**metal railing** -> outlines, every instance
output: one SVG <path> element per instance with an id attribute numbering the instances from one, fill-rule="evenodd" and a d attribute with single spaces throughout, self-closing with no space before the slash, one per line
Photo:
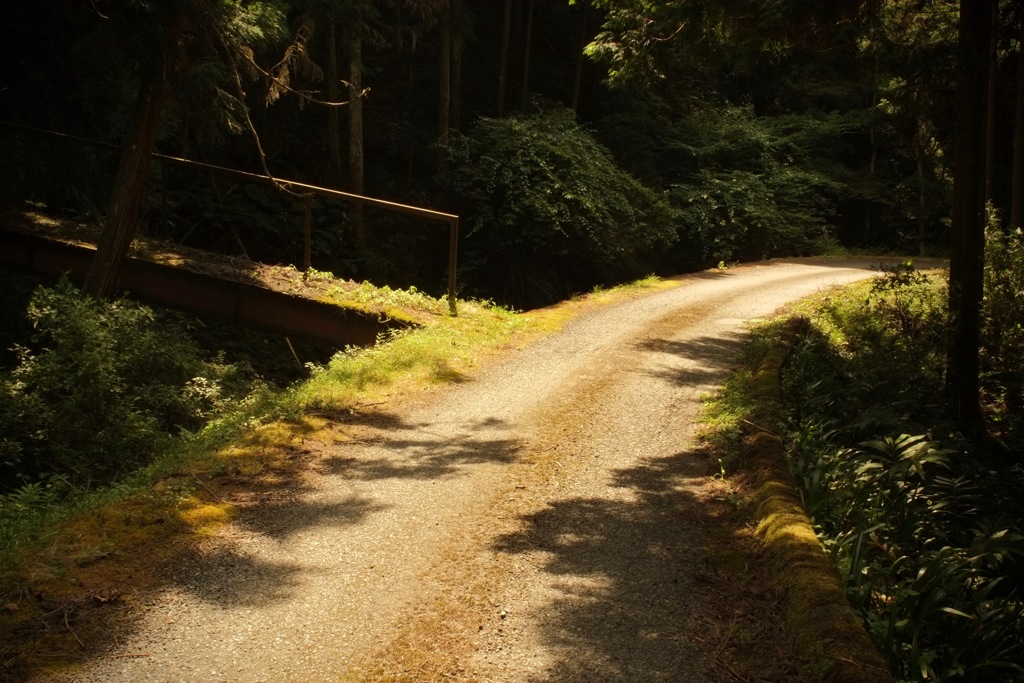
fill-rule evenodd
<path id="1" fill-rule="evenodd" d="M 332 198 L 425 218 L 429 220 L 447 223 L 449 227 L 448 292 L 449 313 L 453 316 L 457 315 L 456 298 L 456 269 L 458 244 L 459 216 L 434 210 L 351 193 L 292 180 L 273 177 L 161 154 L 154 152 L 150 157 L 163 165 L 170 164 L 197 169 L 248 182 L 275 186 L 304 195 L 303 270 L 308 270 L 311 265 L 312 225 L 312 199 L 314 195 Z M 0 125 L 50 137 L 72 143 L 104 149 L 121 150 L 118 145 L 8 122 L 0 122 Z"/>

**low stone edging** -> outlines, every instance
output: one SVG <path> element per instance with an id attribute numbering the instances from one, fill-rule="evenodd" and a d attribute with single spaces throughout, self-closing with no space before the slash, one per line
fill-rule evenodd
<path id="1" fill-rule="evenodd" d="M 822 548 L 801 503 L 799 493 L 786 464 L 784 444 L 779 435 L 760 429 L 746 440 L 746 470 L 752 475 L 753 501 L 756 507 L 757 531 L 782 593 L 786 624 L 794 634 L 799 652 L 820 674 L 820 680 L 832 683 L 886 683 L 894 681 L 885 662 L 871 641 L 862 623 L 850 607 L 837 570 Z M 800 332 L 798 326 L 790 328 L 787 341 L 771 350 L 762 361 L 753 378 L 753 390 L 760 397 L 776 403 L 781 400 L 780 372 Z"/>

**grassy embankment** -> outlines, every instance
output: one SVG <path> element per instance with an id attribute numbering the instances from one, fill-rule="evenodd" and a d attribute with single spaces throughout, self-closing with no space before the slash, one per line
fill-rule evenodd
<path id="1" fill-rule="evenodd" d="M 237 513 L 228 501 L 232 493 L 295 484 L 309 458 L 311 442 L 346 438 L 337 426 L 339 418 L 403 399 L 435 386 L 463 380 L 494 357 L 554 331 L 580 311 L 641 292 L 672 285 L 652 279 L 577 298 L 554 307 L 522 315 L 480 302 L 460 301 L 458 317 L 447 316 L 447 302 L 420 293 L 363 286 L 326 289 L 333 302 L 411 321 L 417 326 L 380 339 L 373 348 L 340 350 L 326 364 L 310 364 L 306 378 L 278 390 L 261 384 L 204 427 L 164 441 L 149 465 L 118 480 L 115 484 L 94 489 L 77 488 L 59 498 L 21 493 L 5 497 L 0 511 L 0 678 L 16 680 L 29 672 L 61 667 L 79 658 L 105 636 L 110 621 L 128 616 L 147 592 L 164 584 L 167 568 L 203 551 L 202 544 Z M 295 358 L 282 347 L 281 363 L 295 363 Z M 329 276 L 318 273 L 321 288 Z"/>

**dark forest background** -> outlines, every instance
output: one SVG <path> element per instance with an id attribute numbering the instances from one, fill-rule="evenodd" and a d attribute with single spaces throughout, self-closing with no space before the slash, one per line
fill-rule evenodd
<path id="1" fill-rule="evenodd" d="M 736 261 L 829 252 L 840 246 L 941 254 L 948 252 L 956 78 L 957 6 L 946 2 L 913 0 L 822 3 L 773 0 L 668 3 L 462 0 L 350 2 L 315 0 L 269 2 L 44 0 L 7 7 L 0 119 L 120 145 L 133 118 L 140 75 L 159 57 L 170 25 L 177 28 L 178 57 L 164 65 L 170 83 L 155 145 L 161 153 L 456 213 L 462 217 L 459 292 L 522 307 L 542 305 L 581 291 L 652 273 L 668 274 Z M 153 165 L 142 211 L 142 232 L 203 249 L 279 264 L 301 260 L 301 206 L 287 193 L 194 171 Z M 447 234 L 436 224 L 375 209 L 354 210 L 342 202 L 316 200 L 313 267 L 345 277 L 440 293 L 446 282 Z M 59 142 L 8 126 L 0 171 L 4 198 L 14 202 L 31 200 L 61 215 L 99 222 L 105 212 L 117 166 L 118 153 Z M 1010 216 L 1021 2 L 1003 2 L 993 44 L 992 209 Z"/>

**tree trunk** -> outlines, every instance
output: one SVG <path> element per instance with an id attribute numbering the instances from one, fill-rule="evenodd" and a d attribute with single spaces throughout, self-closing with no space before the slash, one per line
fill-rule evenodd
<path id="1" fill-rule="evenodd" d="M 923 135 L 920 122 L 918 122 L 918 130 L 915 135 L 914 144 L 916 163 L 916 172 L 919 204 L 918 209 L 918 238 L 919 246 L 918 251 L 920 256 L 925 256 L 927 248 L 927 207 L 924 171 L 924 151 L 921 139 Z"/>
<path id="2" fill-rule="evenodd" d="M 140 86 L 133 119 L 125 141 L 108 208 L 103 230 L 83 286 L 83 292 L 98 298 L 109 298 L 113 293 L 136 231 L 148 173 L 150 158 L 158 131 L 162 108 L 168 92 L 168 74 L 174 63 L 172 51 L 176 48 L 172 39 L 162 59 L 151 65 L 144 66 L 140 75 Z"/>
<path id="3" fill-rule="evenodd" d="M 363 115 L 361 91 L 362 91 L 362 25 L 360 20 L 354 19 L 346 26 L 345 35 L 346 50 L 348 59 L 349 103 L 347 107 L 348 113 L 349 150 L 348 161 L 348 183 L 350 193 L 362 195 L 364 191 Z M 366 238 L 363 217 L 363 204 L 350 201 L 347 213 L 349 229 L 356 249 L 362 252 L 366 247 Z"/>
<path id="4" fill-rule="evenodd" d="M 579 103 L 581 88 L 584 58 L 584 52 L 587 42 L 587 26 L 589 3 L 587 0 L 581 1 L 581 11 L 580 26 L 572 92 L 571 107 L 574 112 L 579 113 Z"/>
<path id="5" fill-rule="evenodd" d="M 521 107 L 525 110 L 528 104 L 529 88 L 530 59 L 531 55 L 532 31 L 534 8 L 534 0 L 529 0 L 524 46 L 524 50 Z"/>
<path id="6" fill-rule="evenodd" d="M 437 172 L 438 177 L 443 177 L 446 171 L 447 146 L 449 139 L 451 88 L 451 19 L 450 5 L 442 9 L 440 20 L 441 42 L 439 50 L 439 81 L 438 104 L 438 129 Z"/>
<path id="7" fill-rule="evenodd" d="M 947 362 L 947 382 L 948 398 L 953 416 L 965 430 L 974 428 L 981 420 L 979 381 L 980 310 L 982 302 L 983 284 L 985 208 L 985 149 L 987 114 L 986 77 L 992 15 L 996 0 L 961 0 L 959 28 L 960 70 L 957 98 L 958 109 L 954 169 L 954 203 L 952 221 L 952 246 L 949 276 L 949 308 L 952 319 L 952 335 Z"/>
<path id="8" fill-rule="evenodd" d="M 509 40 L 511 24 L 512 6 L 512 0 L 505 0 L 504 14 L 503 17 L 499 72 L 498 77 L 498 87 L 497 98 L 496 117 L 500 118 L 504 116 L 505 97 L 508 63 L 509 59 Z"/>
<path id="9" fill-rule="evenodd" d="M 450 117 L 449 125 L 450 129 L 461 130 L 462 88 L 462 61 L 464 48 L 463 5 L 463 0 L 452 0 L 452 21 L 451 78 L 450 90 L 451 94 Z"/>
<path id="10" fill-rule="evenodd" d="M 872 212 L 874 200 L 869 198 L 865 202 L 863 229 L 863 238 L 862 242 L 864 246 L 868 246 L 872 244 L 873 238 L 873 231 Z M 869 169 L 869 178 L 873 183 L 876 173 L 878 150 L 875 129 L 873 125 L 869 127 L 869 144 L 870 148 Z"/>
<path id="11" fill-rule="evenodd" d="M 332 183 L 338 183 L 342 176 L 342 164 L 340 122 L 340 111 L 338 107 L 327 107 L 327 142 L 329 161 L 329 176 Z M 327 91 L 328 101 L 337 102 L 340 97 L 336 18 L 332 15 L 327 18 L 328 29 L 327 34 L 328 41 L 327 70 Z"/>
<path id="12" fill-rule="evenodd" d="M 876 172 L 878 153 L 878 147 L 876 133 L 874 124 L 870 124 L 868 130 L 870 154 L 869 161 L 869 181 L 873 186 Z M 872 217 L 873 197 L 865 200 L 862 240 L 862 246 L 871 246 L 873 228 Z M 869 98 L 869 104 L 872 111 L 877 107 L 879 99 L 877 85 L 879 79 L 880 61 L 876 54 L 873 64 L 872 87 Z"/>
<path id="13" fill-rule="evenodd" d="M 1009 227 L 1015 229 L 1021 228 L 1024 221 L 1024 17 L 1020 18 L 1020 52 L 1018 62 L 1016 103 L 1014 130 L 1012 183 L 1011 194 L 1011 207 Z"/>
<path id="14" fill-rule="evenodd" d="M 996 10 L 991 13 L 988 41 L 988 57 L 986 81 L 987 88 L 986 92 L 987 104 L 985 148 L 986 152 L 984 197 L 987 202 L 994 203 L 994 168 L 996 137 L 996 91 L 997 69 L 998 11 L 998 0 L 997 1 Z"/>

